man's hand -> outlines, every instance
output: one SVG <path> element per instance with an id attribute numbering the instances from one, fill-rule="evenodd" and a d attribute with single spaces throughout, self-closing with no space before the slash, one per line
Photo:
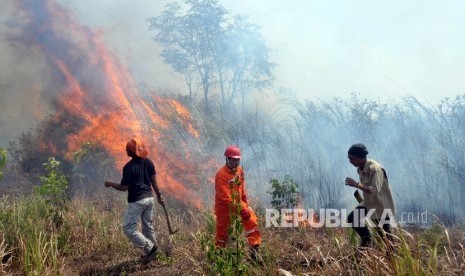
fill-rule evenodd
<path id="1" fill-rule="evenodd" d="M 243 221 L 246 221 L 250 219 L 251 215 L 251 213 L 249 209 L 247 208 L 243 208 L 240 212 L 241 218 L 242 216 Z"/>
<path id="2" fill-rule="evenodd" d="M 163 206 L 165 205 L 165 200 L 163 196 L 160 195 L 162 194 L 158 194 L 157 197 L 158 203 Z"/>
<path id="3" fill-rule="evenodd" d="M 358 182 L 353 179 L 349 177 L 347 177 L 345 181 L 345 185 L 351 186 L 352 187 L 356 187 L 358 184 Z"/>
<path id="4" fill-rule="evenodd" d="M 112 186 L 113 182 L 111 181 L 107 181 L 109 180 L 105 181 L 104 185 L 106 186 L 104 187 L 108 187 Z"/>

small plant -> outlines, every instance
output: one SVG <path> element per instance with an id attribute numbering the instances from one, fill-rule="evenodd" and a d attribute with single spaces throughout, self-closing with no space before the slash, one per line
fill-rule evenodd
<path id="1" fill-rule="evenodd" d="M 247 275 L 247 267 L 244 262 L 246 242 L 243 236 L 243 232 L 242 219 L 240 215 L 242 208 L 240 196 L 238 189 L 241 183 L 237 175 L 234 180 L 235 181 L 230 182 L 230 186 L 232 201 L 231 207 L 229 212 L 230 220 L 228 231 L 228 235 L 234 242 L 234 246 L 230 246 L 223 248 L 218 248 L 214 245 L 212 235 L 207 235 L 202 238 L 202 246 L 206 252 L 206 256 L 210 264 L 209 270 L 211 275 Z M 211 222 L 210 216 L 206 216 L 207 222 Z"/>
<path id="2" fill-rule="evenodd" d="M 64 212 L 67 211 L 68 205 L 67 207 L 68 200 L 66 196 L 66 190 L 68 186 L 68 182 L 65 175 L 61 172 L 59 168 L 60 162 L 54 159 L 54 157 L 50 157 L 47 163 L 43 163 L 44 166 L 47 172 L 46 176 L 40 176 L 41 186 L 35 188 L 35 193 L 40 196 L 45 197 L 49 207 L 49 217 L 51 224 L 57 228 L 59 228 L 63 225 L 64 219 Z"/>
<path id="3" fill-rule="evenodd" d="M 228 230 L 228 236 L 230 236 L 234 242 L 235 246 L 232 251 L 230 257 L 232 258 L 234 271 L 234 275 L 243 275 L 246 271 L 246 267 L 241 263 L 245 255 L 244 252 L 245 242 L 242 234 L 243 234 L 242 218 L 239 215 L 242 210 L 241 198 L 239 192 L 239 187 L 241 184 L 239 177 L 236 174 L 234 181 L 230 183 L 230 188 L 231 192 L 232 202 L 230 213 L 230 224 Z"/>
<path id="4" fill-rule="evenodd" d="M 272 195 L 272 199 L 271 204 L 274 208 L 279 210 L 284 209 L 295 208 L 299 203 L 299 198 L 300 194 L 298 191 L 298 184 L 287 174 L 281 182 L 277 179 L 270 179 L 271 188 L 266 192 Z"/>
<path id="5" fill-rule="evenodd" d="M 38 195 L 45 196 L 49 197 L 53 203 L 57 203 L 61 201 L 65 198 L 66 193 L 65 193 L 68 185 L 66 177 L 59 169 L 60 163 L 54 157 L 50 157 L 47 163 L 42 163 L 47 172 L 47 176 L 41 176 L 40 179 L 42 185 L 36 188 L 35 191 Z"/>

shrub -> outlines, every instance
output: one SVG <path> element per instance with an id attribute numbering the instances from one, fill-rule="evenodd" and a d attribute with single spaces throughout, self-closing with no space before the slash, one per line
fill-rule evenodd
<path id="1" fill-rule="evenodd" d="M 298 191 L 298 184 L 287 174 L 282 181 L 275 179 L 270 179 L 271 188 L 266 192 L 272 195 L 272 199 L 271 204 L 274 208 L 279 210 L 283 209 L 287 209 L 296 207 L 299 203 L 299 197 L 300 193 Z"/>

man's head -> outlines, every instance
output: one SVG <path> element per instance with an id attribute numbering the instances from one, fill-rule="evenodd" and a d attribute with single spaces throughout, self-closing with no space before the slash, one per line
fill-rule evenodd
<path id="1" fill-rule="evenodd" d="M 127 142 L 126 149 L 127 154 L 131 157 L 135 157 L 135 156 L 143 158 L 147 158 L 148 154 L 148 152 L 145 148 L 144 144 L 138 139 L 136 138 L 132 138 Z"/>
<path id="2" fill-rule="evenodd" d="M 365 164 L 366 160 L 366 157 L 369 152 L 364 144 L 358 143 L 359 144 L 354 144 L 349 148 L 348 153 L 348 158 L 351 164 L 357 167 L 361 167 Z"/>
<path id="3" fill-rule="evenodd" d="M 231 169 L 234 169 L 238 167 L 240 163 L 241 153 L 240 149 L 236 146 L 235 145 L 231 145 L 227 147 L 224 154 L 226 161 L 227 166 Z"/>

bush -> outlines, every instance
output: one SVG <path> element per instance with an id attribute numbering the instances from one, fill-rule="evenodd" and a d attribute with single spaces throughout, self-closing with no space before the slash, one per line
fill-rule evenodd
<path id="1" fill-rule="evenodd" d="M 68 186 L 68 182 L 65 175 L 61 172 L 59 168 L 60 164 L 54 157 L 49 157 L 48 162 L 43 164 L 47 172 L 46 176 L 40 176 L 41 186 L 35 188 L 35 193 L 40 196 L 44 197 L 49 207 L 49 218 L 52 225 L 58 228 L 58 227 L 62 226 L 64 219 L 64 212 L 67 211 L 67 204 L 68 200 L 66 196 L 66 190 Z"/>
<path id="2" fill-rule="evenodd" d="M 282 181 L 275 179 L 270 179 L 271 188 L 266 192 L 272 195 L 272 199 L 271 204 L 274 208 L 279 210 L 284 209 L 295 208 L 299 203 L 299 197 L 300 193 L 298 191 L 298 184 L 287 174 Z"/>

